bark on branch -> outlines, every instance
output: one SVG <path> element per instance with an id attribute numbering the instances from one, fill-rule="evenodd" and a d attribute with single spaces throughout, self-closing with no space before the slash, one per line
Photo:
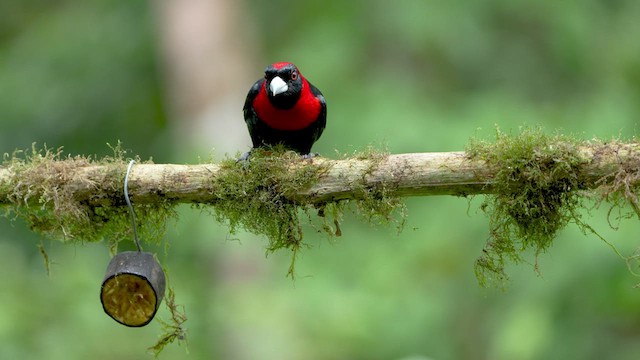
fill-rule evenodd
<path id="1" fill-rule="evenodd" d="M 372 187 L 383 184 L 396 196 L 465 195 L 488 193 L 492 192 L 492 180 L 497 170 L 481 160 L 473 160 L 463 152 L 445 152 L 441 153 L 417 153 L 390 155 L 380 159 L 358 159 L 332 160 L 321 158 L 313 159 L 313 165 L 324 166 L 328 169 L 316 184 L 286 195 L 293 199 L 309 203 L 321 203 L 334 200 L 359 198 L 359 192 L 355 188 Z M 211 203 L 216 201 L 212 191 L 212 180 L 222 171 L 220 166 L 215 164 L 184 165 L 168 164 L 138 164 L 133 167 L 129 180 L 130 192 L 136 203 L 153 203 L 167 200 L 178 203 Z M 595 188 L 612 180 L 612 175 L 621 170 L 637 172 L 640 168 L 640 143 L 620 143 L 600 144 L 580 147 L 580 155 L 585 161 L 578 175 L 585 188 Z M 120 189 L 113 189 L 113 183 L 105 184 L 107 178 L 113 175 L 113 165 L 96 165 L 89 164 L 71 170 L 61 167 L 59 176 L 67 190 L 71 190 L 75 199 L 88 204 L 98 204 L 116 193 L 121 197 Z M 0 205 L 9 205 L 13 186 L 21 180 L 14 177 L 21 176 L 5 166 L 0 168 Z"/>

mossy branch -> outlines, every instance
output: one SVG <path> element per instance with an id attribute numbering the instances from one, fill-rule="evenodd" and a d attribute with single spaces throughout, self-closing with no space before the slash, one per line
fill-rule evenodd
<path id="1" fill-rule="evenodd" d="M 349 199 L 361 199 L 364 195 L 362 188 L 387 187 L 388 195 L 405 197 L 410 196 L 451 195 L 461 196 L 493 193 L 493 181 L 500 167 L 479 157 L 474 157 L 465 152 L 445 152 L 441 153 L 419 153 L 386 155 L 379 159 L 360 157 L 338 160 L 316 158 L 312 161 L 292 161 L 290 165 L 291 171 L 308 166 L 323 171 L 316 182 L 306 187 L 294 187 L 285 197 L 295 202 L 316 204 Z M 136 204 L 153 204 L 161 202 L 212 204 L 219 200 L 213 187 L 216 179 L 229 171 L 229 167 L 216 164 L 180 165 L 176 164 L 138 164 L 133 167 L 129 181 L 130 195 Z M 47 177 L 47 186 L 67 190 L 77 202 L 97 206 L 123 204 L 121 175 L 127 163 L 118 164 L 122 169 L 114 168 L 114 164 L 97 165 L 91 162 L 68 166 L 69 159 L 63 158 L 40 164 Z M 640 143 L 598 143 L 580 146 L 577 153 L 582 163 L 577 172 L 582 189 L 596 188 L 613 182 L 617 173 L 622 170 L 637 172 L 640 167 Z M 0 205 L 11 205 L 16 203 L 14 186 L 33 182 L 33 172 L 17 171 L 10 165 L 0 167 Z M 33 205 L 39 205 L 42 196 L 35 189 L 27 198 L 18 199 Z"/>
<path id="2" fill-rule="evenodd" d="M 296 253 L 303 244 L 302 219 L 309 219 L 312 226 L 330 236 L 341 236 L 340 222 L 344 209 L 348 206 L 368 221 L 377 223 L 402 222 L 405 211 L 401 198 L 411 196 L 445 195 L 464 196 L 487 194 L 481 208 L 489 215 L 490 227 L 487 243 L 476 264 L 477 275 L 481 282 L 505 279 L 504 266 L 506 261 L 520 262 L 523 251 L 533 249 L 536 255 L 548 249 L 558 230 L 573 221 L 585 232 L 596 232 L 581 219 L 579 209 L 584 199 L 609 202 L 613 208 L 628 205 L 640 219 L 640 145 L 637 141 L 623 142 L 579 141 L 562 136 L 547 136 L 539 130 L 525 130 L 513 137 L 498 131 L 494 143 L 472 140 L 465 152 L 399 154 L 395 155 L 370 151 L 337 160 L 322 158 L 303 160 L 299 155 L 279 149 L 254 152 L 248 165 L 228 159 L 218 164 L 183 165 L 139 163 L 133 167 L 129 180 L 129 192 L 142 226 L 142 239 L 153 240 L 161 232 L 176 203 L 187 203 L 211 209 L 215 218 L 229 226 L 231 232 L 241 229 L 267 236 L 269 252 L 286 247 L 294 253 L 289 271 L 292 276 Z M 123 152 L 116 147 L 114 156 L 96 161 L 81 156 L 64 158 L 60 151 L 34 150 L 24 155 L 6 156 L 4 165 L 0 169 L 0 206 L 27 220 L 33 230 L 67 241 L 95 241 L 108 238 L 115 243 L 128 236 L 130 232 L 123 194 L 123 179 L 127 163 Z"/>

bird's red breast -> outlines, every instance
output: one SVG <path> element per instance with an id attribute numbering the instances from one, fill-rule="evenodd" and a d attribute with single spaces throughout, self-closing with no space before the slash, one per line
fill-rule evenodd
<path id="1" fill-rule="evenodd" d="M 321 110 L 321 102 L 311 93 L 309 84 L 303 76 L 302 81 L 302 88 L 300 97 L 294 106 L 289 109 L 278 109 L 271 104 L 268 98 L 266 88 L 266 82 L 263 82 L 261 89 L 253 102 L 253 106 L 258 118 L 274 129 L 281 130 L 299 130 L 307 127 L 317 120 Z M 284 66 L 289 63 L 277 63 L 273 65 L 276 69 L 278 65 Z"/>

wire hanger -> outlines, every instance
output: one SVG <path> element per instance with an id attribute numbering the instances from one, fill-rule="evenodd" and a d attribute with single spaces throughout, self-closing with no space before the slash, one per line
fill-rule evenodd
<path id="1" fill-rule="evenodd" d="M 134 209 L 131 203 L 128 192 L 128 181 L 132 166 L 135 162 L 135 160 L 131 160 L 128 166 L 124 181 L 124 196 L 130 212 L 133 231 L 134 239 L 138 252 L 141 252 L 142 250 L 138 237 L 136 223 Z"/>

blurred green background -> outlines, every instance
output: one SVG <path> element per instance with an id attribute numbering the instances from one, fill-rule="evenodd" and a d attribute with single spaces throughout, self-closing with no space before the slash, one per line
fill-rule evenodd
<path id="1" fill-rule="evenodd" d="M 240 1 L 3 0 L 0 5 L 0 150 L 30 149 L 32 141 L 52 147 L 63 146 L 68 153 L 103 156 L 112 152 L 106 144 L 121 140 L 130 153 L 159 162 L 194 163 L 249 149 L 241 111 L 246 92 L 269 62 L 293 60 L 309 80 L 322 90 L 328 102 L 328 127 L 314 149 L 328 157 L 374 144 L 386 144 L 392 153 L 462 150 L 471 136 L 491 137 L 496 126 L 515 133 L 520 126 L 541 126 L 550 133 L 558 131 L 586 139 L 631 138 L 638 130 L 640 102 L 640 2 L 631 0 L 603 1 L 351 1 Z M 161 246 L 154 249 L 166 266 L 179 303 L 187 307 L 189 346 L 170 345 L 160 357 L 164 359 L 638 359 L 640 355 L 640 290 L 632 287 L 639 282 L 609 247 L 593 235 L 585 236 L 572 224 L 560 233 L 550 252 L 538 258 L 542 278 L 527 264 L 508 268 L 511 280 L 506 290 L 479 288 L 472 267 L 489 233 L 486 218 L 478 209 L 481 198 L 428 197 L 406 199 L 410 217 L 404 231 L 372 227 L 348 216 L 342 226 L 343 236 L 331 242 L 309 230 L 305 239 L 311 245 L 298 260 L 296 282 L 284 277 L 290 258 L 286 252 L 264 257 L 264 239 L 245 232 L 232 236 L 210 216 L 185 206 L 178 209 L 181 218 L 167 227 L 168 252 Z M 162 331 L 157 321 L 140 330 L 122 327 L 103 313 L 97 294 L 110 256 L 104 244 L 66 245 L 32 234 L 22 222 L 0 220 L 0 359 L 141 359 Z M 628 256 L 636 249 L 640 228 L 637 219 L 613 221 L 620 229 L 612 231 L 603 208 L 585 212 L 585 220 Z M 48 278 L 36 245 L 44 243 L 53 264 Z M 165 308 L 157 316 L 169 319 Z"/>

